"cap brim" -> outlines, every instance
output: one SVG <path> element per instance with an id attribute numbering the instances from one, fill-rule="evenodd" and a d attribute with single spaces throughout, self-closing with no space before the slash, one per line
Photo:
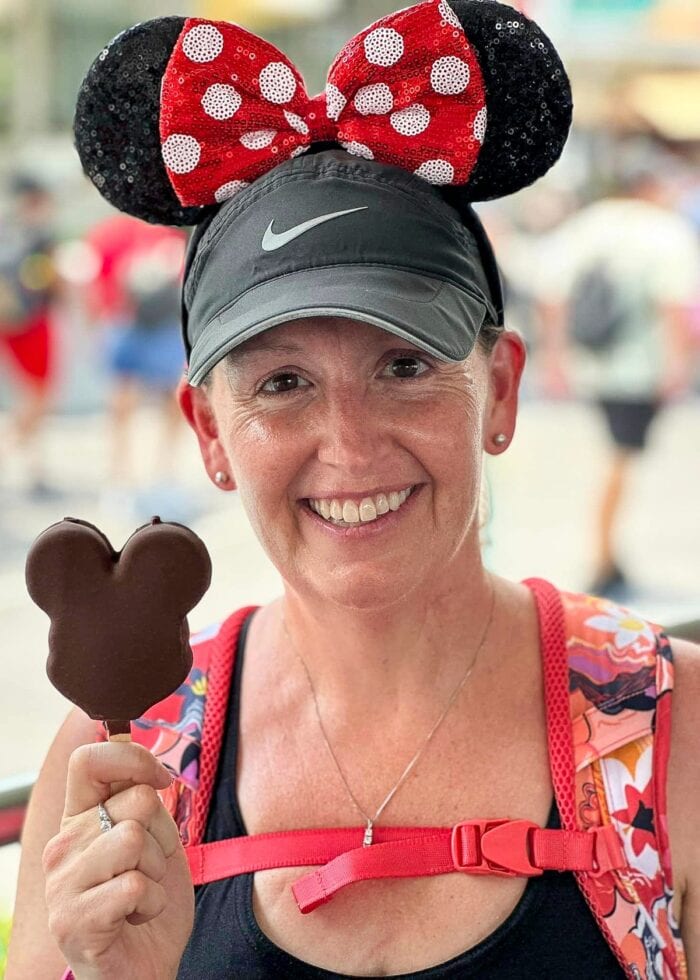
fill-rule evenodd
<path id="1" fill-rule="evenodd" d="M 305 269 L 270 280 L 250 289 L 232 305 L 223 309 L 202 331 L 192 350 L 188 373 L 189 385 L 198 386 L 218 361 L 237 346 L 268 329 L 286 322 L 319 316 L 343 316 L 369 323 L 405 339 L 442 360 L 459 361 L 468 357 L 489 310 L 486 298 L 476 289 L 472 292 L 447 281 L 405 270 L 382 266 L 336 265 L 331 267 Z"/>

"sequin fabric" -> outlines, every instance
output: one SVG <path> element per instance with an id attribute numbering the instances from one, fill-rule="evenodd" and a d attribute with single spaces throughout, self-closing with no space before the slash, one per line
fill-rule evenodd
<path id="1" fill-rule="evenodd" d="M 194 224 L 206 213 L 202 208 L 183 208 L 175 195 L 167 175 L 162 155 L 159 126 L 161 80 L 174 46 L 185 20 L 179 17 L 167 17 L 141 24 L 117 36 L 99 55 L 87 73 L 79 92 L 74 123 L 75 143 L 85 173 L 108 201 L 121 210 L 154 223 L 183 225 Z"/>
<path id="2" fill-rule="evenodd" d="M 485 129 L 483 147 L 467 187 L 460 191 L 469 201 L 479 201 L 505 196 L 529 185 L 546 173 L 560 156 L 571 125 L 573 105 L 570 84 L 562 62 L 551 41 L 537 25 L 512 7 L 489 0 L 453 0 L 452 7 L 469 40 L 476 48 L 487 91 L 488 125 Z"/>
<path id="3" fill-rule="evenodd" d="M 187 206 L 224 201 L 279 163 L 305 152 L 314 143 L 334 140 L 354 156 L 400 166 L 435 184 L 466 184 L 477 160 L 488 128 L 486 93 L 477 55 L 461 27 L 445 20 L 442 1 L 428 0 L 376 22 L 347 43 L 330 68 L 326 93 L 310 99 L 299 71 L 276 47 L 233 24 L 188 19 L 176 44 L 163 81 L 160 123 L 166 168 L 179 200 Z"/>
<path id="4" fill-rule="evenodd" d="M 100 53 L 81 86 L 75 120 L 76 145 L 85 171 L 104 196 L 116 207 L 150 221 L 167 224 L 195 224 L 271 167 L 307 151 L 312 144 L 335 143 L 354 155 L 398 165 L 470 202 L 503 196 L 535 181 L 559 158 L 570 127 L 572 104 L 568 79 L 555 49 L 537 25 L 511 7 L 488 0 L 427 0 L 376 22 L 347 43 L 332 66 L 323 95 L 309 100 L 299 71 L 274 46 L 228 23 L 170 17 L 145 22 L 119 35 Z"/>

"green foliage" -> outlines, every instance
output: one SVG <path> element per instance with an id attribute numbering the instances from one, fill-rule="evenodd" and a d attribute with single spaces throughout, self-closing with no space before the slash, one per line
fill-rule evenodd
<path id="1" fill-rule="evenodd" d="M 7 953 L 11 926 L 11 919 L 9 918 L 0 918 L 0 980 L 4 977 L 5 973 Z"/>

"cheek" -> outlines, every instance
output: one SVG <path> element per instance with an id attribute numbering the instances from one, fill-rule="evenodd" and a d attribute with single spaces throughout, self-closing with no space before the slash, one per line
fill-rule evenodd
<path id="1" fill-rule="evenodd" d="M 225 449 L 231 462 L 241 500 L 250 517 L 268 508 L 274 500 L 282 497 L 300 460 L 300 449 L 299 428 L 285 424 L 281 417 L 267 417 L 237 412 L 229 422 L 225 435 Z"/>
<path id="2" fill-rule="evenodd" d="M 263 415 L 239 409 L 232 412 L 225 425 L 225 446 L 234 465 L 240 470 L 266 466 L 269 455 L 285 447 L 288 443 L 284 429 L 272 419 Z"/>
<path id="3" fill-rule="evenodd" d="M 429 456 L 445 460 L 457 467 L 461 461 L 481 456 L 483 415 L 481 394 L 478 390 L 439 392 L 421 405 L 414 406 L 410 413 L 403 412 L 396 420 L 399 430 L 405 432 L 415 446 L 419 446 Z"/>
<path id="4" fill-rule="evenodd" d="M 483 431 L 484 417 L 482 397 L 485 393 L 478 389 L 458 390 L 447 398 L 437 400 L 428 416 L 430 423 L 415 428 L 421 442 L 414 442 L 423 464 L 434 484 L 435 500 L 440 521 L 447 519 L 451 525 L 468 526 L 478 506 L 483 466 Z"/>

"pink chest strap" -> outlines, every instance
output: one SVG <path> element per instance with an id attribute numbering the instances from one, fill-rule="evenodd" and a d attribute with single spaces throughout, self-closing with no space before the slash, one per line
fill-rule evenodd
<path id="1" fill-rule="evenodd" d="M 364 828 L 302 830 L 243 837 L 189 847 L 186 851 L 194 884 L 199 885 L 241 874 L 276 868 L 322 866 L 296 880 L 292 889 L 301 913 L 308 913 L 331 899 L 341 889 L 356 882 L 374 879 L 439 875 L 456 872 L 507 877 L 530 877 L 542 874 L 543 870 L 578 871 L 600 874 L 626 865 L 615 828 L 609 826 L 590 831 L 546 830 L 527 820 L 468 820 L 449 828 L 375 827 L 375 843 L 362 847 Z"/>

